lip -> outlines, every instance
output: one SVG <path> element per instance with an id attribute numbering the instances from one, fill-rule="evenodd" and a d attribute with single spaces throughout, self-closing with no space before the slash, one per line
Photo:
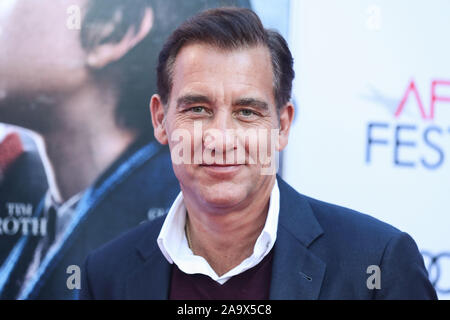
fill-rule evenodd
<path id="1" fill-rule="evenodd" d="M 208 173 L 209 175 L 214 176 L 220 178 L 226 178 L 231 177 L 238 173 L 239 171 L 243 166 L 242 164 L 231 165 L 227 164 L 200 164 L 200 167 Z"/>

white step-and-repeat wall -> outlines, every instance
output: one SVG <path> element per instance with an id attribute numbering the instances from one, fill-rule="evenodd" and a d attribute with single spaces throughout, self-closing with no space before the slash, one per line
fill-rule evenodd
<path id="1" fill-rule="evenodd" d="M 364 212 L 391 224 L 408 233 L 415 239 L 422 253 L 440 298 L 450 299 L 450 40 L 450 1 L 372 0 L 355 1 L 291 0 L 289 39 L 295 59 L 296 78 L 293 91 L 296 105 L 296 117 L 288 148 L 283 156 L 282 175 L 289 183 L 304 194 Z"/>

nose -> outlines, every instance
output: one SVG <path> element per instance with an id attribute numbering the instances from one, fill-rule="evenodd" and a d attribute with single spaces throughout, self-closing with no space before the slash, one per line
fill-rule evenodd
<path id="1" fill-rule="evenodd" d="M 205 150 L 210 152 L 213 157 L 220 161 L 220 157 L 225 164 L 227 158 L 227 154 L 234 151 L 236 148 L 236 141 L 235 130 L 233 123 L 232 115 L 225 110 L 220 110 L 215 115 L 213 119 L 204 127 L 203 138 L 203 145 Z"/>

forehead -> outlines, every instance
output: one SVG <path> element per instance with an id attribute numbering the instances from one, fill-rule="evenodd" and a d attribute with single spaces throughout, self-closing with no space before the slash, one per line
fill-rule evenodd
<path id="1" fill-rule="evenodd" d="M 225 50 L 205 44 L 194 43 L 183 47 L 177 55 L 173 68 L 171 98 L 190 93 L 207 95 L 214 100 L 223 100 L 232 99 L 238 96 L 252 96 L 266 101 L 270 104 L 274 104 L 273 81 L 273 76 L 270 52 L 266 47 L 262 46 Z"/>

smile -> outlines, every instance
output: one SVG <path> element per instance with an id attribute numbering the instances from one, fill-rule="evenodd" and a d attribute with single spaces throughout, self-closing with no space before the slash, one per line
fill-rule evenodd
<path id="1" fill-rule="evenodd" d="M 225 178 L 233 176 L 245 165 L 239 164 L 209 164 L 211 165 L 206 164 L 202 164 L 199 166 L 209 174 L 209 175 L 214 176 L 220 178 Z"/>

